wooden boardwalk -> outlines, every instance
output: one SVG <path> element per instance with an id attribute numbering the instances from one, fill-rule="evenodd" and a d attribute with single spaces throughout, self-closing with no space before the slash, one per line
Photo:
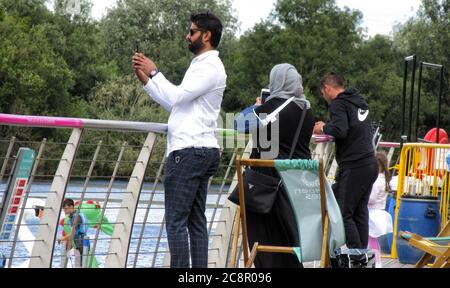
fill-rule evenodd
<path id="1" fill-rule="evenodd" d="M 416 266 L 408 264 L 403 264 L 398 261 L 398 259 L 387 258 L 383 257 L 382 260 L 382 268 L 391 269 L 400 268 L 404 269 L 405 268 L 413 268 Z M 305 268 L 318 268 L 320 267 L 320 263 L 317 261 L 315 262 L 313 262 L 303 263 Z"/>
<path id="2" fill-rule="evenodd" d="M 403 264 L 398 261 L 398 259 L 386 258 L 382 258 L 382 267 L 385 268 L 414 268 L 415 266 L 416 265 L 407 264 Z"/>

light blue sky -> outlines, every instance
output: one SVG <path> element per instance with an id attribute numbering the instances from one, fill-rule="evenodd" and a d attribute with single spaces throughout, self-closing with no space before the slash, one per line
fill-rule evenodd
<path id="1" fill-rule="evenodd" d="M 415 14 L 421 4 L 421 0 L 337 0 L 337 4 L 341 7 L 347 6 L 353 9 L 357 9 L 363 12 L 364 16 L 364 20 L 363 27 L 367 27 L 369 37 L 378 34 L 383 34 L 388 35 L 392 30 L 393 25 L 399 22 L 403 22 Z M 276 0 L 233 0 L 233 6 L 241 23 L 241 28 L 239 35 L 250 28 L 256 23 L 268 16 Z M 93 0 L 94 5 L 93 10 L 93 17 L 100 18 L 106 11 L 106 7 L 112 7 L 117 0 Z"/>

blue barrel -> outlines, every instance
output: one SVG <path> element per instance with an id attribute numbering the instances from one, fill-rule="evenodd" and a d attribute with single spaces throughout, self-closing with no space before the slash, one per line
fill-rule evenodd
<path id="1" fill-rule="evenodd" d="M 420 198 L 408 196 L 401 197 L 401 204 L 398 219 L 398 232 L 402 231 L 406 231 L 418 234 L 424 237 L 434 237 L 438 235 L 440 228 L 439 201 L 437 197 Z M 397 244 L 396 246 L 400 263 L 407 264 L 416 264 L 420 259 L 424 253 L 417 249 L 410 246 L 407 241 L 397 237 Z"/>
<path id="2" fill-rule="evenodd" d="M 388 193 L 386 201 L 385 210 L 385 211 L 389 211 L 389 208 L 391 201 L 393 198 L 394 196 L 394 200 L 395 202 L 396 193 L 395 195 L 396 190 L 394 193 Z"/>
<path id="3" fill-rule="evenodd" d="M 389 245 L 389 235 L 392 239 L 392 233 L 388 233 L 390 234 L 383 235 L 377 238 L 378 240 L 379 246 L 380 244 L 381 253 L 386 255 L 390 255 L 391 253 L 391 245 Z"/>

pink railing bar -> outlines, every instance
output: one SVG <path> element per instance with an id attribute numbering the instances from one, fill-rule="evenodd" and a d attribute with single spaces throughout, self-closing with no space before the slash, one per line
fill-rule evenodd
<path id="1" fill-rule="evenodd" d="M 38 127 L 48 127 L 71 128 L 83 128 L 84 125 L 82 119 L 71 118 L 53 117 L 31 116 L 26 116 L 6 114 L 0 114 L 0 123 L 7 125 L 17 126 Z"/>
<path id="2" fill-rule="evenodd" d="M 312 138 L 312 142 L 315 143 L 333 142 L 334 140 L 334 138 L 332 136 L 324 134 L 319 134 L 321 135 L 313 135 Z M 384 148 L 400 148 L 401 146 L 401 144 L 396 142 L 380 142 L 379 145 L 379 147 Z"/>
<path id="3" fill-rule="evenodd" d="M 102 129 L 121 131 L 151 132 L 163 134 L 167 133 L 167 124 L 152 123 L 109 120 L 99 120 L 89 119 L 69 118 L 57 117 L 37 116 L 21 115 L 1 114 L 0 112 L 0 125 L 19 126 L 49 128 L 76 128 Z"/>
<path id="4" fill-rule="evenodd" d="M 379 145 L 379 147 L 386 148 L 400 148 L 401 146 L 401 144 L 400 143 L 392 142 L 380 142 Z"/>

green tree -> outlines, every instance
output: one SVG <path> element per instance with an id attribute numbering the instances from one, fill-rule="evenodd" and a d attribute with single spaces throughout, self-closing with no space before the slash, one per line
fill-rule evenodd
<path id="1" fill-rule="evenodd" d="M 117 76 L 118 72 L 117 66 L 114 60 L 109 58 L 106 52 L 106 44 L 103 40 L 97 23 L 92 23 L 89 21 L 77 20 L 73 20 L 63 15 L 55 15 L 54 23 L 49 25 L 47 30 L 54 46 L 54 50 L 58 52 L 65 60 L 75 75 L 75 84 L 70 93 L 74 96 L 87 100 L 89 94 L 92 88 L 101 83 Z M 60 41 L 64 43 L 57 43 Z"/>
<path id="2" fill-rule="evenodd" d="M 356 47 L 360 46 L 362 41 L 361 30 L 358 26 L 362 18 L 361 12 L 347 9 L 341 9 L 336 5 L 334 0 L 278 0 L 270 19 L 257 25 L 241 37 L 232 55 L 227 55 L 226 66 L 231 76 L 228 83 L 230 88 L 225 99 L 224 108 L 228 111 L 234 111 L 242 108 L 242 104 L 250 105 L 259 94 L 260 89 L 267 86 L 270 69 L 276 64 L 287 62 L 295 66 L 303 77 L 303 81 L 307 95 L 314 104 L 316 115 L 325 116 L 325 106 L 318 96 L 320 95 L 319 82 L 320 78 L 325 72 L 334 71 L 345 75 L 349 73 L 354 65 L 353 53 Z M 318 106 L 318 102 L 323 104 Z"/>
<path id="3" fill-rule="evenodd" d="M 188 50 L 185 38 L 190 24 L 189 19 L 192 12 L 203 10 L 210 10 L 217 14 L 224 23 L 226 38 L 234 33 L 235 19 L 232 15 L 230 0 L 217 1 L 213 0 L 175 1 L 171 0 L 119 0 L 116 7 L 110 10 L 101 23 L 103 38 L 107 48 L 106 53 L 117 62 L 121 73 L 126 74 L 132 73 L 131 58 L 136 42 L 139 42 L 140 50 L 154 59 L 168 78 L 175 82 L 180 82 L 192 57 Z"/>
<path id="4" fill-rule="evenodd" d="M 0 48 L 0 100 L 1 110 L 6 113 L 62 115 L 67 114 L 71 107 L 69 91 L 73 84 L 73 74 L 63 59 L 54 53 L 46 38 L 46 31 L 42 25 L 31 26 L 26 20 L 23 20 L 7 14 L 0 23 L 0 37 L 2 41 Z"/>
<path id="5" fill-rule="evenodd" d="M 402 91 L 402 54 L 395 46 L 392 40 L 386 36 L 376 35 L 376 36 L 363 42 L 361 46 L 354 51 L 354 70 L 348 74 L 349 85 L 358 88 L 365 97 L 369 104 L 373 121 L 382 121 L 385 128 L 383 135 L 384 139 L 394 140 L 399 141 L 400 133 L 401 106 L 397 103 L 401 103 Z"/>
<path id="6" fill-rule="evenodd" d="M 67 9 L 66 7 L 72 5 L 75 0 L 55 0 L 55 12 L 51 22 L 47 24 L 48 38 L 50 39 L 55 51 L 64 58 L 66 62 L 74 73 L 75 77 L 75 84 L 73 88 L 70 92 L 73 96 L 87 100 L 90 90 L 97 84 L 115 77 L 119 73 L 116 64 L 106 53 L 106 44 L 103 40 L 99 27 L 99 23 L 92 19 L 91 12 L 92 4 L 90 0 L 80 0 L 79 11 Z M 75 15 L 67 12 L 76 11 Z"/>
<path id="7" fill-rule="evenodd" d="M 93 89 L 89 98 L 89 105 L 86 110 L 88 118 L 115 120 L 123 121 L 124 120 L 131 121 L 161 123 L 167 123 L 169 114 L 156 103 L 150 100 L 149 96 L 144 92 L 134 75 L 128 75 L 124 77 L 110 80 L 99 85 Z M 140 146 L 144 142 L 146 137 L 145 133 L 105 133 L 86 133 L 83 140 L 88 143 L 98 143 L 101 139 L 105 144 L 120 147 L 124 141 L 133 146 Z M 97 172 L 102 171 L 103 175 L 108 175 L 113 171 L 114 163 L 102 163 L 102 167 L 97 167 Z M 137 159 L 140 150 L 136 150 L 126 149 L 128 159 Z M 117 155 L 118 151 L 105 151 L 104 159 L 114 159 Z M 165 152 L 164 149 L 158 149 L 153 152 L 155 159 L 161 160 Z M 165 138 L 161 136 L 160 143 L 165 148 Z M 134 167 L 129 167 L 129 172 Z"/>
<path id="8" fill-rule="evenodd" d="M 35 105 L 44 105 L 46 101 L 41 101 L 40 96 L 32 98 L 41 104 L 25 105 L 38 108 L 34 110 L 40 113 L 55 114 L 62 116 L 84 116 L 77 113 L 83 109 L 73 109 L 72 104 L 79 105 L 78 99 L 86 100 L 91 89 L 99 83 L 117 76 L 117 68 L 114 61 L 110 60 L 105 53 L 105 44 L 102 39 L 98 25 L 90 16 L 91 2 L 86 0 L 82 0 L 80 13 L 75 15 L 68 15 L 63 8 L 58 8 L 62 1 L 57 0 L 55 13 L 50 12 L 45 5 L 46 0 L 0 0 L 0 6 L 11 18 L 7 21 L 15 21 L 14 25 L 4 28 L 0 33 L 5 33 L 3 51 L 14 47 L 15 55 L 26 54 L 17 61 L 21 62 L 27 62 L 29 66 L 26 73 L 31 73 L 38 70 L 42 73 L 51 73 L 60 78 L 49 81 L 50 87 L 43 90 L 48 91 L 55 90 L 57 100 L 50 100 L 48 110 Z M 18 103 L 28 96 L 21 93 L 13 99 L 6 97 L 1 103 L 13 110 L 12 99 Z M 41 55 L 46 54 L 48 55 L 31 59 L 33 52 L 30 53 L 26 50 L 32 50 Z M 14 61 L 5 57 L 4 62 L 9 69 L 15 69 L 9 60 Z M 48 61 L 59 63 L 51 66 L 45 63 L 42 58 Z M 7 37 L 23 38 L 23 40 L 11 41 Z M 58 71 L 62 69 L 69 69 L 71 76 L 67 77 L 67 71 Z M 25 88 L 22 84 L 13 86 L 19 89 Z M 43 65 L 47 68 L 39 69 Z M 13 30 L 19 27 L 20 31 Z M 59 89 L 66 89 L 64 92 Z M 23 37 L 17 36 L 23 34 Z"/>
<path id="9" fill-rule="evenodd" d="M 450 2 L 447 0 L 422 0 L 422 4 L 416 16 L 410 18 L 407 22 L 396 27 L 396 32 L 394 35 L 394 44 L 403 52 L 403 56 L 414 54 L 418 56 L 419 61 L 440 64 L 446 67 L 444 78 L 444 101 L 441 106 L 442 114 L 441 125 L 448 130 L 450 127 L 450 120 L 447 116 L 450 112 L 450 104 L 448 100 L 450 59 L 449 49 L 450 45 Z M 422 87 L 421 110 L 419 124 L 420 128 L 419 132 L 419 136 L 423 137 L 425 133 L 436 125 L 439 88 L 440 84 L 438 71 L 435 70 L 425 69 Z"/>
<path id="10" fill-rule="evenodd" d="M 0 0 L 0 9 L 6 12 L 10 15 L 19 18 L 23 18 L 23 20 L 29 23 L 36 24 L 44 23 L 50 19 L 52 15 L 45 5 L 47 1 L 45 0 Z"/>

